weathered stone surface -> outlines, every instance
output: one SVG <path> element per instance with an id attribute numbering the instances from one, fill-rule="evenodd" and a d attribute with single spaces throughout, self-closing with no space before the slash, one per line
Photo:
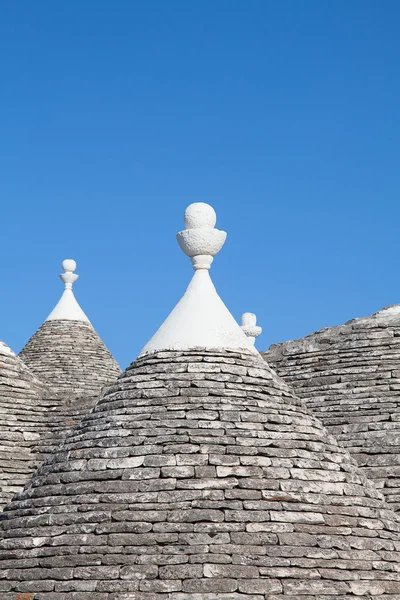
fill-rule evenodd
<path id="1" fill-rule="evenodd" d="M 56 408 L 57 403 L 51 400 L 49 391 L 33 374 L 20 359 L 4 344 L 0 341 L 0 512 L 6 503 L 21 489 L 38 464 L 38 458 L 35 454 L 35 448 L 46 431 L 49 414 Z"/>
<path id="2" fill-rule="evenodd" d="M 30 339 L 21 352 L 20 356 L 24 362 L 38 378 L 50 387 L 52 391 L 71 400 L 75 398 L 96 398 L 102 390 L 115 381 L 122 371 L 90 323 L 82 321 L 62 320 L 51 320 L 44 322 L 38 330 Z"/>
<path id="3" fill-rule="evenodd" d="M 55 449 L 68 433 L 93 406 L 103 386 L 115 381 L 120 373 L 120 369 L 90 324 L 76 321 L 47 321 L 31 339 L 18 358 L 5 344 L 0 343 L 0 510 L 23 486 L 36 467 Z M 124 458 L 118 456 L 104 464 L 104 469 L 117 469 Z M 70 465 L 79 471 L 81 467 L 78 460 Z M 124 459 L 136 462 L 137 458 L 128 457 Z"/>
<path id="4" fill-rule="evenodd" d="M 297 394 L 306 401 L 308 406 L 327 428 L 354 457 L 367 477 L 373 480 L 395 510 L 400 509 L 400 376 L 400 306 L 396 305 L 380 311 L 372 316 L 353 320 L 341 326 L 321 330 L 302 339 L 274 345 L 263 356 L 285 381 L 294 387 Z"/>
<path id="5" fill-rule="evenodd" d="M 17 600 L 20 594 L 38 595 L 39 600 L 248 600 L 345 600 L 353 598 L 396 600 L 400 584 L 400 524 L 397 516 L 385 504 L 379 491 L 359 472 L 355 462 L 261 359 L 249 353 L 196 350 L 188 352 L 165 352 L 137 359 L 66 438 L 62 447 L 41 468 L 22 493 L 7 506 L 0 522 L 0 570 L 1 600 Z M 224 387 L 204 386 L 200 397 L 187 392 L 199 381 L 222 382 Z M 193 382 L 183 375 L 195 374 Z"/>

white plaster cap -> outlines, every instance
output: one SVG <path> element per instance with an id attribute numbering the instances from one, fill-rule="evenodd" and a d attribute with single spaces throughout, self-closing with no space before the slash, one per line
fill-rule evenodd
<path id="1" fill-rule="evenodd" d="M 79 275 L 75 274 L 76 262 L 72 259 L 66 259 L 62 262 L 62 266 L 64 273 L 60 274 L 60 279 L 65 283 L 65 289 L 59 301 L 53 310 L 47 318 L 46 321 L 55 320 L 72 320 L 90 322 L 88 318 L 79 305 L 72 290 L 73 283 L 78 279 Z"/>
<path id="2" fill-rule="evenodd" d="M 226 233 L 215 229 L 216 217 L 214 209 L 205 203 L 197 203 L 189 205 L 185 212 L 184 222 L 187 229 L 178 233 L 177 238 L 180 247 L 191 259 L 195 273 L 184 295 L 155 334 L 143 349 L 139 356 L 161 350 L 188 350 L 193 348 L 247 350 L 257 353 L 252 342 L 242 330 L 219 296 L 210 278 L 209 271 L 213 259 L 225 242 Z"/>

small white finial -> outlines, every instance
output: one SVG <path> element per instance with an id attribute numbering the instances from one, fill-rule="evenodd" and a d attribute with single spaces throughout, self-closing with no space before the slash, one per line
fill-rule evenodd
<path id="1" fill-rule="evenodd" d="M 257 320 L 255 314 L 251 313 L 244 313 L 242 316 L 242 323 L 241 328 L 248 338 L 252 345 L 254 345 L 256 339 L 262 332 L 262 328 L 256 325 Z"/>
<path id="2" fill-rule="evenodd" d="M 226 239 L 226 232 L 215 229 L 216 219 L 216 213 L 210 205 L 200 202 L 189 205 L 185 211 L 184 218 L 184 222 L 186 229 L 177 234 L 177 240 L 180 247 L 186 255 L 190 257 L 194 270 L 209 270 L 214 257 L 221 249 Z"/>
<path id="3" fill-rule="evenodd" d="M 65 284 L 65 289 L 72 289 L 73 284 L 80 276 L 74 273 L 76 269 L 76 262 L 72 259 L 65 259 L 62 263 L 62 267 L 65 273 L 60 274 L 60 278 Z"/>
<path id="4" fill-rule="evenodd" d="M 89 322 L 89 320 L 79 305 L 74 296 L 72 289 L 73 283 L 78 279 L 79 275 L 75 274 L 76 262 L 72 259 L 65 259 L 62 263 L 63 273 L 59 276 L 65 285 L 65 288 L 62 297 L 56 306 L 46 320 L 48 321 L 55 320 L 76 320 Z"/>

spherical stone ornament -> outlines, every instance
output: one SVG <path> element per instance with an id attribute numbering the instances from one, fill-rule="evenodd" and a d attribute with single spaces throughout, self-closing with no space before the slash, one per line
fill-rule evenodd
<path id="1" fill-rule="evenodd" d="M 64 271 L 65 272 L 74 272 L 76 269 L 76 262 L 72 259 L 65 259 L 62 263 L 62 267 Z"/>
<path id="2" fill-rule="evenodd" d="M 186 208 L 184 215 L 184 224 L 186 229 L 213 228 L 215 227 L 217 218 L 215 210 L 208 204 L 201 202 L 193 203 Z"/>

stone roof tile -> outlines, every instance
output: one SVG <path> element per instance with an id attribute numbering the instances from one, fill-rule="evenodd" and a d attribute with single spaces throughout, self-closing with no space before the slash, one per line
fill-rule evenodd
<path id="1" fill-rule="evenodd" d="M 385 495 L 387 500 L 396 511 L 400 508 L 400 464 L 399 460 L 400 440 L 400 306 L 396 305 L 383 309 L 368 317 L 354 319 L 341 326 L 323 329 L 301 339 L 274 345 L 262 355 L 278 373 L 290 384 L 336 438 L 351 452 L 366 475 L 373 480 Z"/>
<path id="2" fill-rule="evenodd" d="M 65 285 L 65 289 L 59 302 L 47 319 L 38 330 L 30 339 L 19 355 L 32 371 L 58 395 L 70 398 L 89 397 L 94 398 L 98 396 L 103 388 L 114 381 L 121 372 L 117 363 L 102 341 L 76 300 L 72 290 L 73 283 L 79 277 L 74 273 L 76 266 L 75 261 L 68 259 L 63 262 L 64 273 L 60 277 Z"/>
<path id="3" fill-rule="evenodd" d="M 11 497 L 22 488 L 36 467 L 38 462 L 34 452 L 37 443 L 46 428 L 46 421 L 52 408 L 52 402 L 48 399 L 49 395 L 46 388 L 6 344 L 0 341 L 0 510 Z"/>
<path id="4" fill-rule="evenodd" d="M 184 340 L 171 329 L 161 332 L 101 398 L 1 516 L 0 577 L 3 600 L 20 600 L 24 593 L 45 600 L 246 600 L 306 600 L 364 598 L 396 600 L 400 584 L 400 523 L 397 515 L 389 509 L 379 491 L 359 470 L 355 461 L 263 360 L 232 321 L 225 306 L 226 337 L 211 327 L 203 338 L 198 323 Z M 208 270 L 214 254 L 198 251 L 210 232 L 196 232 L 195 249 L 187 247 L 196 270 Z M 184 324 L 199 316 L 197 299 L 188 303 L 176 322 Z M 208 292 L 201 296 L 206 305 L 215 292 L 207 285 Z M 199 337 L 208 343 L 198 348 L 194 342 Z M 199 305 L 205 328 L 216 321 L 208 322 Z M 200 210 L 200 217 L 209 219 L 211 212 Z M 187 231 L 194 225 L 188 217 Z M 228 348 L 220 347 L 224 338 Z"/>
<path id="5" fill-rule="evenodd" d="M 96 398 L 104 387 L 115 381 L 121 372 L 120 368 L 90 323 L 81 321 L 63 320 L 51 320 L 45 322 L 32 337 L 20 353 L 20 357 L 31 370 L 56 393 L 70 398 L 85 397 Z"/>
<path id="6" fill-rule="evenodd" d="M 398 518 L 383 501 L 380 492 L 364 477 L 348 454 L 260 358 L 249 351 L 198 349 L 180 352 L 164 352 L 148 355 L 134 362 L 75 429 L 58 452 L 39 471 L 23 493 L 6 507 L 1 524 L 0 569 L 4 600 L 16 600 L 18 594 L 35 592 L 41 600 L 119 600 L 123 599 L 164 600 L 299 598 L 377 598 L 394 600 L 399 589 L 400 534 Z"/>

